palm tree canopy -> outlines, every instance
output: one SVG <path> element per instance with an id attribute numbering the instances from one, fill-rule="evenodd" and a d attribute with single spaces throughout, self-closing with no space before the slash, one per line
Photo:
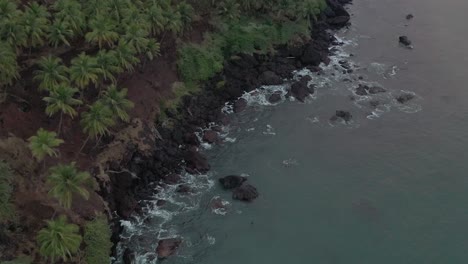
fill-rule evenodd
<path id="1" fill-rule="evenodd" d="M 61 145 L 65 141 L 57 138 L 57 134 L 54 132 L 47 131 L 42 128 L 40 128 L 35 136 L 33 136 L 28 139 L 29 143 L 29 148 L 31 149 L 33 156 L 39 160 L 42 160 L 46 156 L 57 156 L 58 154 L 55 148 Z"/>
<path id="2" fill-rule="evenodd" d="M 0 72 L 0 86 L 5 85 L 11 85 L 14 79 L 17 79 L 19 76 L 19 72 L 18 74 L 19 68 L 17 62 L 17 56 L 15 50 L 8 44 L 4 42 L 0 41 L 0 69 L 2 69 Z"/>
<path id="3" fill-rule="evenodd" d="M 86 21 L 85 16 L 82 10 L 82 6 L 80 1 L 61 0 L 57 0 L 53 5 L 53 9 L 58 13 L 54 14 L 58 21 L 66 24 L 68 29 L 72 31 L 72 35 L 76 35 L 82 33 L 83 29 L 86 25 Z"/>
<path id="4" fill-rule="evenodd" d="M 70 44 L 68 40 L 72 38 L 74 35 L 74 33 L 69 23 L 65 21 L 57 19 L 55 19 L 53 23 L 48 27 L 49 29 L 48 35 L 47 35 L 49 42 L 52 46 L 57 47 L 63 44 L 70 46 Z"/>
<path id="5" fill-rule="evenodd" d="M 116 49 L 115 49 L 118 62 L 119 66 L 124 69 L 129 71 L 133 71 L 134 67 L 135 64 L 139 63 L 140 60 L 136 56 L 136 51 L 134 47 L 125 43 L 126 42 L 120 41 Z"/>
<path id="6" fill-rule="evenodd" d="M 47 221 L 47 226 L 38 232 L 37 238 L 40 248 L 39 250 L 41 255 L 46 257 L 50 257 L 54 264 L 57 258 L 61 258 L 66 261 L 74 254 L 78 251 L 82 240 L 82 238 L 79 234 L 79 227 L 74 224 L 68 224 L 65 216 L 60 216 L 58 219 L 54 220 Z"/>
<path id="7" fill-rule="evenodd" d="M 44 45 L 44 40 L 48 27 L 49 22 L 48 18 L 50 15 L 47 10 L 44 6 L 40 5 L 36 2 L 32 2 L 25 8 L 24 23 L 25 28 L 28 39 L 29 45 L 34 46 Z"/>
<path id="8" fill-rule="evenodd" d="M 119 35 L 116 30 L 117 23 L 105 15 L 99 15 L 88 23 L 91 30 L 90 32 L 86 33 L 85 37 L 87 42 L 98 44 L 99 48 L 102 48 L 104 44 L 111 47 L 113 46 L 115 42 L 119 37 Z"/>
<path id="9" fill-rule="evenodd" d="M 17 48 L 21 47 L 25 47 L 27 44 L 27 36 L 26 31 L 24 25 L 19 22 L 23 20 L 24 13 L 20 11 L 16 11 L 17 15 L 9 19 L 4 19 L 1 24 L 0 31 L 0 39 Z"/>
<path id="10" fill-rule="evenodd" d="M 124 88 L 120 90 L 114 85 L 112 85 L 104 92 L 102 100 L 112 111 L 116 115 L 123 121 L 128 122 L 130 118 L 127 111 L 134 107 L 134 103 L 127 99 L 127 95 L 128 89 Z"/>
<path id="11" fill-rule="evenodd" d="M 90 105 L 88 112 L 83 112 L 81 123 L 83 127 L 84 132 L 89 134 L 89 136 L 96 137 L 104 135 L 109 133 L 109 127 L 113 126 L 115 123 L 113 116 L 112 111 L 109 106 L 100 101 L 96 101 L 91 107 Z"/>
<path id="12" fill-rule="evenodd" d="M 76 193 L 83 197 L 85 199 L 89 199 L 89 193 L 84 186 L 92 186 L 92 179 L 88 172 L 78 172 L 75 166 L 75 163 L 70 163 L 72 164 L 66 165 L 62 164 L 55 166 L 50 169 L 50 174 L 47 179 L 47 182 L 51 187 L 49 194 L 58 200 L 61 205 L 66 208 L 71 208 L 73 194 Z"/>
<path id="13" fill-rule="evenodd" d="M 135 49 L 138 53 L 141 53 L 145 48 L 148 44 L 149 40 L 148 37 L 147 39 L 148 35 L 147 25 L 143 25 L 138 23 L 132 23 L 127 26 L 125 30 L 125 34 L 123 35 L 123 39 L 127 45 L 129 45 Z"/>
<path id="14" fill-rule="evenodd" d="M 73 97 L 80 90 L 73 88 L 66 84 L 61 84 L 57 86 L 56 85 L 55 89 L 50 91 L 50 95 L 42 99 L 47 103 L 46 112 L 49 116 L 51 116 L 58 112 L 74 117 L 77 113 L 73 106 L 76 106 L 82 104 L 82 101 Z"/>
<path id="15" fill-rule="evenodd" d="M 101 72 L 101 75 L 104 80 L 110 80 L 115 83 L 117 81 L 116 80 L 114 76 L 115 75 L 122 72 L 123 70 L 119 65 L 116 52 L 112 50 L 109 51 L 105 50 L 101 50 L 97 53 L 96 57 L 96 61 L 97 65 Z"/>
<path id="16" fill-rule="evenodd" d="M 98 68 L 97 63 L 95 58 L 89 56 L 82 52 L 78 57 L 74 58 L 71 62 L 70 71 L 70 79 L 80 88 L 85 88 L 91 83 L 97 84 L 101 70 Z"/>
<path id="17" fill-rule="evenodd" d="M 38 63 L 39 70 L 35 71 L 35 75 L 33 79 L 40 82 L 39 89 L 54 90 L 56 86 L 60 83 L 68 82 L 67 75 L 68 71 L 67 67 L 62 64 L 62 60 L 60 58 L 49 55 L 49 56 L 41 58 Z"/>

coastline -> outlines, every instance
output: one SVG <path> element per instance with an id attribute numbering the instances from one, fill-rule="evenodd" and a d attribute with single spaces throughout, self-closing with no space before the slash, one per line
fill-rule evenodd
<path id="1" fill-rule="evenodd" d="M 114 252 L 112 256 L 116 256 L 115 247 L 118 243 L 122 228 L 120 220 L 130 218 L 132 214 L 141 212 L 141 208 L 145 205 L 145 201 L 150 200 L 154 191 L 152 184 L 161 181 L 168 184 L 182 186 L 181 191 L 187 187 L 180 183 L 180 173 L 184 170 L 193 174 L 208 172 L 210 168 L 208 161 L 203 155 L 198 152 L 201 142 L 195 134 L 202 128 L 211 127 L 216 133 L 216 124 L 229 124 L 229 119 L 221 110 L 227 102 L 232 104 L 234 112 L 241 112 L 246 105 L 240 98 L 244 92 L 249 92 L 265 84 L 279 84 L 278 79 L 285 83 L 297 84 L 298 91 L 290 94 L 300 100 L 314 92 L 307 89 L 307 85 L 300 85 L 301 81 L 294 82 L 291 78 L 294 70 L 306 68 L 312 71 L 319 71 L 318 64 L 323 63 L 328 64 L 330 54 L 329 47 L 333 44 L 337 44 L 335 38 L 327 31 L 345 26 L 350 18 L 343 6 L 352 2 L 345 0 L 327 0 L 330 8 L 313 24 L 310 41 L 294 46 L 278 46 L 274 55 L 255 55 L 240 54 L 225 62 L 224 71 L 203 84 L 203 93 L 193 96 L 184 96 L 177 113 L 171 111 L 165 112 L 171 122 L 159 122 L 155 129 L 139 124 L 142 128 L 147 148 L 143 148 L 136 146 L 127 146 L 124 157 L 120 163 L 111 162 L 109 176 L 112 184 L 99 194 L 108 202 L 110 212 L 117 212 L 117 216 L 113 216 L 113 234 Z M 133 253 L 127 250 L 124 254 L 124 263 L 131 263 Z M 210 139 L 206 136 L 204 140 L 216 142 L 216 138 Z"/>

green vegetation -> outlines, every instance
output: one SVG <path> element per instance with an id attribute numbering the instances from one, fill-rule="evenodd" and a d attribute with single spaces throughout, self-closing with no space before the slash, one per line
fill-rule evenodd
<path id="1" fill-rule="evenodd" d="M 13 206 L 10 200 L 12 193 L 13 189 L 12 185 L 13 175 L 8 165 L 0 160 L 0 223 L 7 221 L 13 218 L 15 214 Z"/>
<path id="2" fill-rule="evenodd" d="M 63 165 L 63 164 L 55 166 L 50 169 L 50 174 L 47 179 L 47 183 L 52 186 L 49 194 L 58 200 L 61 205 L 66 208 L 70 208 L 72 203 L 72 198 L 74 193 L 78 194 L 84 198 L 88 199 L 90 195 L 88 191 L 85 187 L 92 185 L 92 180 L 88 172 L 78 172 L 75 166 L 75 163 L 72 163 L 68 165 Z"/>
<path id="3" fill-rule="evenodd" d="M 58 152 L 55 148 L 61 145 L 64 141 L 57 138 L 57 134 L 54 132 L 50 132 L 40 128 L 35 136 L 29 137 L 29 147 L 34 157 L 38 160 L 43 160 L 47 156 L 58 156 Z"/>
<path id="4" fill-rule="evenodd" d="M 102 99 L 103 103 L 109 107 L 114 115 L 118 116 L 122 121 L 128 122 L 130 118 L 126 112 L 135 106 L 131 101 L 126 98 L 128 90 L 125 88 L 119 90 L 115 85 L 112 85 L 107 88 L 107 90 L 103 92 L 103 97 Z"/>
<path id="5" fill-rule="evenodd" d="M 32 257 L 28 256 L 20 256 L 15 259 L 10 261 L 4 261 L 0 262 L 0 264 L 32 264 L 33 262 L 33 261 Z"/>
<path id="6" fill-rule="evenodd" d="M 81 122 L 85 133 L 88 133 L 89 137 L 93 137 L 97 139 L 99 137 L 105 135 L 109 133 L 109 128 L 115 124 L 114 116 L 110 107 L 101 101 L 97 101 L 92 105 L 90 106 L 88 111 L 82 114 L 82 118 Z"/>
<path id="7" fill-rule="evenodd" d="M 65 216 L 60 216 L 58 219 L 47 221 L 47 226 L 38 232 L 37 239 L 40 246 L 40 254 L 45 257 L 50 259 L 52 264 L 59 259 L 66 261 L 74 255 L 78 250 L 82 240 L 82 237 L 78 234 L 79 230 L 79 226 L 72 224 L 68 224 Z"/>
<path id="8" fill-rule="evenodd" d="M 107 219 L 103 216 L 99 216 L 92 221 L 88 222 L 85 227 L 84 235 L 83 239 L 86 246 L 85 249 L 85 259 L 88 264 L 109 264 L 110 260 L 109 256 L 110 256 L 112 246 L 111 237 L 111 231 L 108 224 Z"/>

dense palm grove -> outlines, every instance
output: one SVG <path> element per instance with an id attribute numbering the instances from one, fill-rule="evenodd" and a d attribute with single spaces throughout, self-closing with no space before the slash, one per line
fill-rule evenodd
<path id="1" fill-rule="evenodd" d="M 180 76 L 187 86 L 192 86 L 211 77 L 222 69 L 225 58 L 241 52 L 269 52 L 274 44 L 287 43 L 294 35 L 307 33 L 315 16 L 326 6 L 323 0 L 204 0 L 196 1 L 162 0 L 85 0 L 28 1 L 0 0 L 0 103 L 8 99 L 26 71 L 32 72 L 32 79 L 45 104 L 44 112 L 47 116 L 60 118 L 56 131 L 38 130 L 36 135 L 29 138 L 29 146 L 32 154 L 38 163 L 49 157 L 60 160 L 57 148 L 65 142 L 59 137 L 64 132 L 63 119 L 77 119 L 87 136 L 82 148 L 90 141 L 99 142 L 101 138 L 111 132 L 111 128 L 120 122 L 128 122 L 130 118 L 128 112 L 134 105 L 127 97 L 128 89 L 119 86 L 119 74 L 131 72 L 140 64 L 157 58 L 160 53 L 160 42 L 169 34 L 177 37 L 191 28 L 192 21 L 208 14 L 214 29 L 201 44 L 183 44 L 178 51 L 178 64 Z M 39 251 L 43 258 L 54 262 L 58 260 L 74 260 L 83 241 L 86 246 L 84 261 L 89 264 L 109 262 L 110 234 L 105 217 L 99 216 L 86 227 L 83 237 L 78 226 L 69 222 L 65 216 L 58 215 L 38 232 L 36 239 Z M 50 198 L 57 200 L 64 209 L 70 210 L 74 194 L 86 199 L 96 183 L 88 172 L 79 171 L 75 164 L 58 164 L 47 169 L 47 183 Z M 12 191 L 12 173 L 7 164 L 0 162 L 0 223 L 9 219 L 12 211 L 9 201 Z"/>

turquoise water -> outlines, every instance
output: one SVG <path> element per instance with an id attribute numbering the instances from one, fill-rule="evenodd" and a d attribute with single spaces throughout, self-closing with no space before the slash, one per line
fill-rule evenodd
<path id="1" fill-rule="evenodd" d="M 337 74 L 330 67 L 324 76 L 312 76 L 318 87 L 316 96 L 304 104 L 287 100 L 275 106 L 264 105 L 250 96 L 251 104 L 247 111 L 237 116 L 229 128 L 228 139 L 223 145 L 206 150 L 213 168 L 209 175 L 189 179 L 200 184 L 199 193 L 192 198 L 174 197 L 167 211 L 154 210 L 142 230 L 131 239 L 130 246 L 139 250 L 139 263 L 150 263 L 157 238 L 179 236 L 184 240 L 178 255 L 166 260 L 166 264 L 260 264 L 300 263 L 335 264 L 430 264 L 455 264 L 468 263 L 468 206 L 468 177 L 467 148 L 468 110 L 466 77 L 468 73 L 468 32 L 465 21 L 468 2 L 459 0 L 436 1 L 398 0 L 356 0 L 350 10 L 354 15 L 350 29 L 338 32 L 338 36 L 347 41 L 340 54 L 344 58 L 351 54 L 356 55 L 348 58 L 356 67 L 351 79 L 362 75 L 365 81 L 385 87 L 387 93 L 369 98 L 350 99 L 352 89 L 359 81 L 343 82 L 344 76 Z M 216 184 L 216 178 L 230 174 L 248 174 L 250 184 L 257 186 L 261 195 L 254 203 L 246 204 L 232 201 L 229 192 L 224 192 Z M 329 123 L 329 119 L 336 110 L 348 110 L 354 115 L 352 124 Z M 218 196 L 229 203 L 225 215 L 215 214 L 210 207 L 210 200 Z M 400 105 L 392 98 L 404 92 L 414 93 L 417 97 L 406 105 Z M 400 47 L 397 42 L 399 35 L 408 35 L 415 45 L 413 51 Z M 377 99 L 381 104 L 380 111 L 374 111 L 368 103 Z M 409 12 L 416 16 L 410 22 L 404 18 Z"/>

